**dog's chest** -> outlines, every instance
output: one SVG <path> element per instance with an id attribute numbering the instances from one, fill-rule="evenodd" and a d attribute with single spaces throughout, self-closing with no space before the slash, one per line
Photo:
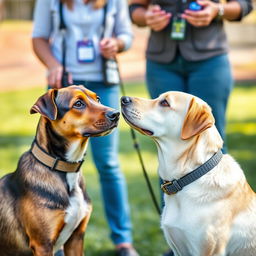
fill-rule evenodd
<path id="1" fill-rule="evenodd" d="M 60 234 L 56 242 L 54 247 L 56 252 L 56 250 L 57 250 L 69 239 L 73 232 L 78 226 L 82 220 L 89 212 L 89 207 L 88 203 L 84 200 L 83 192 L 78 183 L 79 178 L 77 173 L 69 173 L 71 174 L 67 174 L 67 179 L 68 185 L 70 190 L 73 190 L 72 195 L 69 201 L 69 205 L 65 212 L 65 217 L 64 219 L 65 225 Z"/>
<path id="2" fill-rule="evenodd" d="M 208 221 L 202 216 L 207 216 L 207 209 L 199 208 L 188 200 L 184 199 L 180 203 L 180 201 L 174 199 L 174 197 L 169 197 L 165 201 L 165 205 L 162 216 L 161 221 L 161 225 L 165 235 L 166 240 L 170 246 L 175 246 L 177 255 L 184 255 L 188 256 L 199 255 L 201 254 L 199 252 L 203 245 L 202 242 L 204 239 L 204 235 L 205 221 Z"/>

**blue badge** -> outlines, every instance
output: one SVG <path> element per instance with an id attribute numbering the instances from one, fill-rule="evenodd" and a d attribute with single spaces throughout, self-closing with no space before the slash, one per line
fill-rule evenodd
<path id="1" fill-rule="evenodd" d="M 79 63 L 90 63 L 95 61 L 95 52 L 94 45 L 92 40 L 82 40 L 77 42 L 77 59 Z"/>

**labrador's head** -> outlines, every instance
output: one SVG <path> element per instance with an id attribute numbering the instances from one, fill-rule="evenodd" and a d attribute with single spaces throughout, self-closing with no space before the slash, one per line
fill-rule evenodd
<path id="1" fill-rule="evenodd" d="M 129 125 L 143 134 L 157 138 L 167 137 L 171 139 L 175 139 L 188 140 L 195 136 L 200 134 L 214 125 L 214 118 L 208 105 L 199 98 L 192 95 L 180 92 L 176 92 L 167 92 L 152 100 L 141 98 L 125 96 L 121 98 L 122 112 L 124 118 Z"/>

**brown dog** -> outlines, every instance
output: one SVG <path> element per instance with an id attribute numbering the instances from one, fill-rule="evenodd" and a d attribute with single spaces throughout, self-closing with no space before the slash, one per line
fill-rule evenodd
<path id="1" fill-rule="evenodd" d="M 116 127 L 119 119 L 119 112 L 100 104 L 97 95 L 81 86 L 72 86 L 58 90 L 52 89 L 39 98 L 31 110 L 31 114 L 39 112 L 41 116 L 38 126 L 35 140 L 30 150 L 21 156 L 16 171 L 5 176 L 0 181 L 0 256 L 25 256 L 29 255 L 44 256 L 52 256 L 59 248 L 64 247 L 65 256 L 83 256 L 83 238 L 92 208 L 88 197 L 86 193 L 80 169 L 86 150 L 89 137 L 102 136 L 107 134 Z"/>

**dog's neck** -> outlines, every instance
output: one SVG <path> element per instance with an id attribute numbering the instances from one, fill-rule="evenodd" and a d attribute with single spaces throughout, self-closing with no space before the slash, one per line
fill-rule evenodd
<path id="1" fill-rule="evenodd" d="M 88 138 L 74 139 L 71 141 L 56 133 L 52 127 L 51 122 L 47 118 L 41 117 L 38 126 L 36 135 L 36 139 L 41 148 L 42 148 L 54 158 L 58 157 L 60 159 L 64 161 L 73 162 L 78 162 L 83 160 L 87 148 L 88 142 Z"/>
<path id="2" fill-rule="evenodd" d="M 215 153 L 221 148 L 223 143 L 221 137 L 217 131 L 216 127 L 212 127 L 200 134 L 201 135 L 196 136 L 189 140 L 185 140 L 177 139 L 175 142 L 167 138 L 156 139 L 156 143 L 158 151 L 159 166 L 158 171 L 161 179 L 170 181 L 174 179 L 178 179 L 183 176 L 192 171 L 198 167 L 206 162 Z"/>

